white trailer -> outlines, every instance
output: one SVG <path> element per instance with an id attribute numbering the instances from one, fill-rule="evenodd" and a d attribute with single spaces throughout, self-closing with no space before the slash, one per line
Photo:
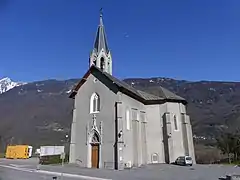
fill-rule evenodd
<path id="1" fill-rule="evenodd" d="M 59 155 L 62 155 L 60 154 L 64 153 L 64 146 L 41 146 L 40 149 L 40 157 L 43 156 Z"/>

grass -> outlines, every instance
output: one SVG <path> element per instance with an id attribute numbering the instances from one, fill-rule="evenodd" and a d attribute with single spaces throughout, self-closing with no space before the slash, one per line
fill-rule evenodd
<path id="1" fill-rule="evenodd" d="M 228 162 L 223 162 L 220 164 L 227 165 L 240 165 L 240 161 L 234 161 L 230 163 Z"/>

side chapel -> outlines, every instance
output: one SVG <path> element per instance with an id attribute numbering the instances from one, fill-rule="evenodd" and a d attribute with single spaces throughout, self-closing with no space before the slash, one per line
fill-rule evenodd
<path id="1" fill-rule="evenodd" d="M 170 163 L 175 161 L 178 156 L 188 155 L 192 157 L 195 163 L 195 158 L 191 123 L 186 111 L 186 107 L 187 101 L 183 98 L 160 86 L 158 96 L 136 89 L 122 81 L 112 75 L 112 56 L 107 41 L 105 30 L 103 23 L 102 13 L 100 13 L 100 20 L 93 49 L 89 59 L 89 69 L 72 91 L 70 96 L 74 101 L 73 119 L 71 129 L 70 159 L 70 163 L 77 163 L 84 167 L 93 168 L 102 168 L 121 169 L 125 168 L 138 167 L 145 164 L 156 163 Z"/>

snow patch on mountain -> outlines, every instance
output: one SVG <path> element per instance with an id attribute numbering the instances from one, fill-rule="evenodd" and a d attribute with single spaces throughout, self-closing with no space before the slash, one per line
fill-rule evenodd
<path id="1" fill-rule="evenodd" d="M 72 92 L 72 89 L 69 90 L 65 92 L 68 94 Z"/>
<path id="2" fill-rule="evenodd" d="M 10 79 L 11 78 L 6 77 L 2 79 L 0 79 L 0 94 L 1 94 L 10 90 L 11 89 L 13 89 L 15 87 L 20 86 L 28 83 L 19 82 L 15 82 Z"/>
<path id="3" fill-rule="evenodd" d="M 43 91 L 44 90 L 37 89 L 38 94 L 39 93 Z"/>

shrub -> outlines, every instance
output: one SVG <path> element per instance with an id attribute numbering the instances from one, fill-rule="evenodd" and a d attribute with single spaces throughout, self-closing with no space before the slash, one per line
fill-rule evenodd
<path id="1" fill-rule="evenodd" d="M 62 162 L 61 158 L 60 160 L 60 155 L 52 155 L 50 156 L 43 156 L 39 158 L 39 164 L 45 165 L 52 164 L 61 164 Z M 69 156 L 70 155 L 66 154 L 64 162 L 66 162 L 64 163 L 68 162 Z"/>
<path id="2" fill-rule="evenodd" d="M 0 153 L 0 158 L 4 158 L 5 156 L 5 154 L 4 153 Z"/>
<path id="3" fill-rule="evenodd" d="M 224 157 L 221 153 L 221 151 L 216 148 L 216 147 L 200 145 L 201 144 L 195 144 L 195 154 L 196 162 L 199 164 L 206 164 L 219 163 L 220 160 L 224 158 Z"/>

